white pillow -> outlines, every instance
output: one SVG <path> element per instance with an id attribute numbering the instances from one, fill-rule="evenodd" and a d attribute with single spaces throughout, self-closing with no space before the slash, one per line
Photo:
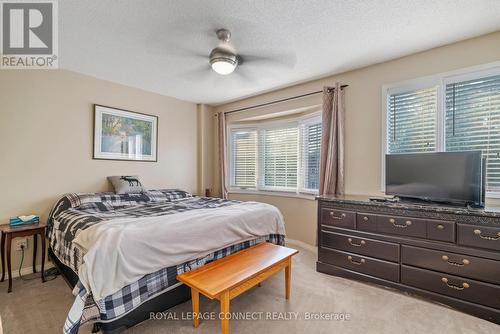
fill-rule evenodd
<path id="1" fill-rule="evenodd" d="M 116 194 L 138 193 L 142 193 L 147 190 L 143 187 L 141 180 L 140 182 L 139 176 L 108 176 L 108 180 L 112 183 Z"/>

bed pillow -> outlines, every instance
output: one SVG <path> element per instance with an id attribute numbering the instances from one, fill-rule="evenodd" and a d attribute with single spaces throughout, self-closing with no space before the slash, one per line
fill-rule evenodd
<path id="1" fill-rule="evenodd" d="M 109 176 L 108 179 L 113 186 L 116 194 L 142 193 L 146 191 L 141 182 L 138 176 Z"/>

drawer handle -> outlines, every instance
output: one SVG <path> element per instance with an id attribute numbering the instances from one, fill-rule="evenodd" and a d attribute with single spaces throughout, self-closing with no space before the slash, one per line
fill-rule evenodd
<path id="1" fill-rule="evenodd" d="M 364 216 L 363 218 L 363 222 L 364 220 L 365 222 L 369 220 L 370 219 L 366 216 Z"/>
<path id="2" fill-rule="evenodd" d="M 390 220 L 389 218 L 389 222 L 395 227 L 400 228 L 405 228 L 409 226 L 411 226 L 412 222 L 413 221 L 408 220 L 403 224 L 397 224 L 395 219 L 391 218 Z"/>
<path id="3" fill-rule="evenodd" d="M 481 235 L 481 230 L 477 229 L 476 229 L 473 231 L 475 235 L 477 235 L 481 238 L 485 240 L 488 240 L 495 241 L 500 239 L 500 232 L 498 232 L 496 237 L 489 236 L 485 236 Z"/>
<path id="4" fill-rule="evenodd" d="M 359 244 L 354 243 L 352 238 L 348 238 L 348 243 L 352 246 L 356 247 L 360 247 L 366 244 L 367 243 L 363 240 L 361 240 Z"/>
<path id="5" fill-rule="evenodd" d="M 461 287 L 456 285 L 452 284 L 449 283 L 447 278 L 443 277 L 441 280 L 450 288 L 457 290 L 463 290 L 470 287 L 471 286 L 467 283 L 463 282 Z"/>
<path id="6" fill-rule="evenodd" d="M 359 262 L 355 260 L 354 260 L 352 256 L 349 256 L 347 257 L 349 261 L 353 264 L 358 265 L 360 265 L 365 263 L 365 259 L 361 258 Z"/>
<path id="7" fill-rule="evenodd" d="M 336 219 L 341 220 L 346 217 L 346 214 L 344 213 L 342 213 L 340 217 L 334 215 L 334 214 L 333 210 L 331 213 L 330 211 L 330 216 L 332 219 Z"/>
<path id="8" fill-rule="evenodd" d="M 442 260 L 447 262 L 449 264 L 453 266 L 461 267 L 462 266 L 470 264 L 470 261 L 468 259 L 464 259 L 463 258 L 462 263 L 451 261 L 450 261 L 448 256 L 444 255 L 442 256 Z"/>
<path id="9" fill-rule="evenodd" d="M 444 230 L 444 225 L 440 224 L 439 224 L 435 227 L 440 230 Z"/>

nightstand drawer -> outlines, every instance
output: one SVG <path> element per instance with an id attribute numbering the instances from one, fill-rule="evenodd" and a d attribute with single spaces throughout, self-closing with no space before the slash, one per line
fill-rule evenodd
<path id="1" fill-rule="evenodd" d="M 496 284 L 500 284 L 500 261 L 491 260 L 467 255 L 453 253 L 403 245 L 401 251 L 401 262 L 412 266 L 434 270 L 489 282 Z"/>
<path id="2" fill-rule="evenodd" d="M 458 224 L 458 236 L 457 240 L 459 244 L 467 246 L 477 247 L 496 250 L 500 250 L 500 227 L 491 227 L 472 225 Z"/>
<path id="3" fill-rule="evenodd" d="M 355 229 L 355 220 L 356 214 L 355 212 L 326 208 L 321 209 L 321 224 L 350 228 Z"/>
<path id="4" fill-rule="evenodd" d="M 500 286 L 498 286 L 448 274 L 410 267 L 403 265 L 401 267 L 401 282 L 415 287 L 427 290 L 472 302 L 495 308 L 500 310 Z"/>
<path id="5" fill-rule="evenodd" d="M 356 237 L 344 234 L 324 231 L 321 231 L 321 246 L 332 248 L 344 251 L 353 252 L 362 255 L 366 255 L 390 261 L 397 262 L 399 261 L 399 245 L 397 244 L 372 239 Z"/>
<path id="6" fill-rule="evenodd" d="M 415 218 L 404 217 L 388 216 L 377 216 L 377 231 L 387 233 L 401 235 L 405 236 L 425 238 L 426 236 L 426 220 Z"/>
<path id="7" fill-rule="evenodd" d="M 319 261 L 348 269 L 395 282 L 399 282 L 399 265 L 397 264 L 360 255 L 357 254 L 340 251 L 320 247 L 318 255 Z"/>

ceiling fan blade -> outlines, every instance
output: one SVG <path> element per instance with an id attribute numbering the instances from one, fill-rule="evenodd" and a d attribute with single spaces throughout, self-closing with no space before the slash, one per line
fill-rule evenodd
<path id="1" fill-rule="evenodd" d="M 231 74 L 229 75 L 233 75 L 238 77 L 244 80 L 246 84 L 247 83 L 256 83 L 256 78 L 250 74 L 249 67 L 247 66 L 246 68 L 245 66 L 241 67 L 238 66 L 235 71 Z"/>
<path id="2" fill-rule="evenodd" d="M 277 54 L 265 56 L 252 54 L 245 54 L 239 55 L 239 61 L 240 65 L 252 64 L 267 63 L 272 63 L 273 65 L 282 66 L 290 68 L 294 67 L 296 63 L 296 58 L 295 54 L 291 53 L 283 53 L 281 54 Z"/>
<path id="3" fill-rule="evenodd" d="M 211 77 L 213 78 L 213 72 L 209 65 L 208 64 L 206 65 L 198 66 L 195 68 L 190 69 L 190 70 L 179 73 L 182 77 L 186 79 L 205 80 Z"/>

